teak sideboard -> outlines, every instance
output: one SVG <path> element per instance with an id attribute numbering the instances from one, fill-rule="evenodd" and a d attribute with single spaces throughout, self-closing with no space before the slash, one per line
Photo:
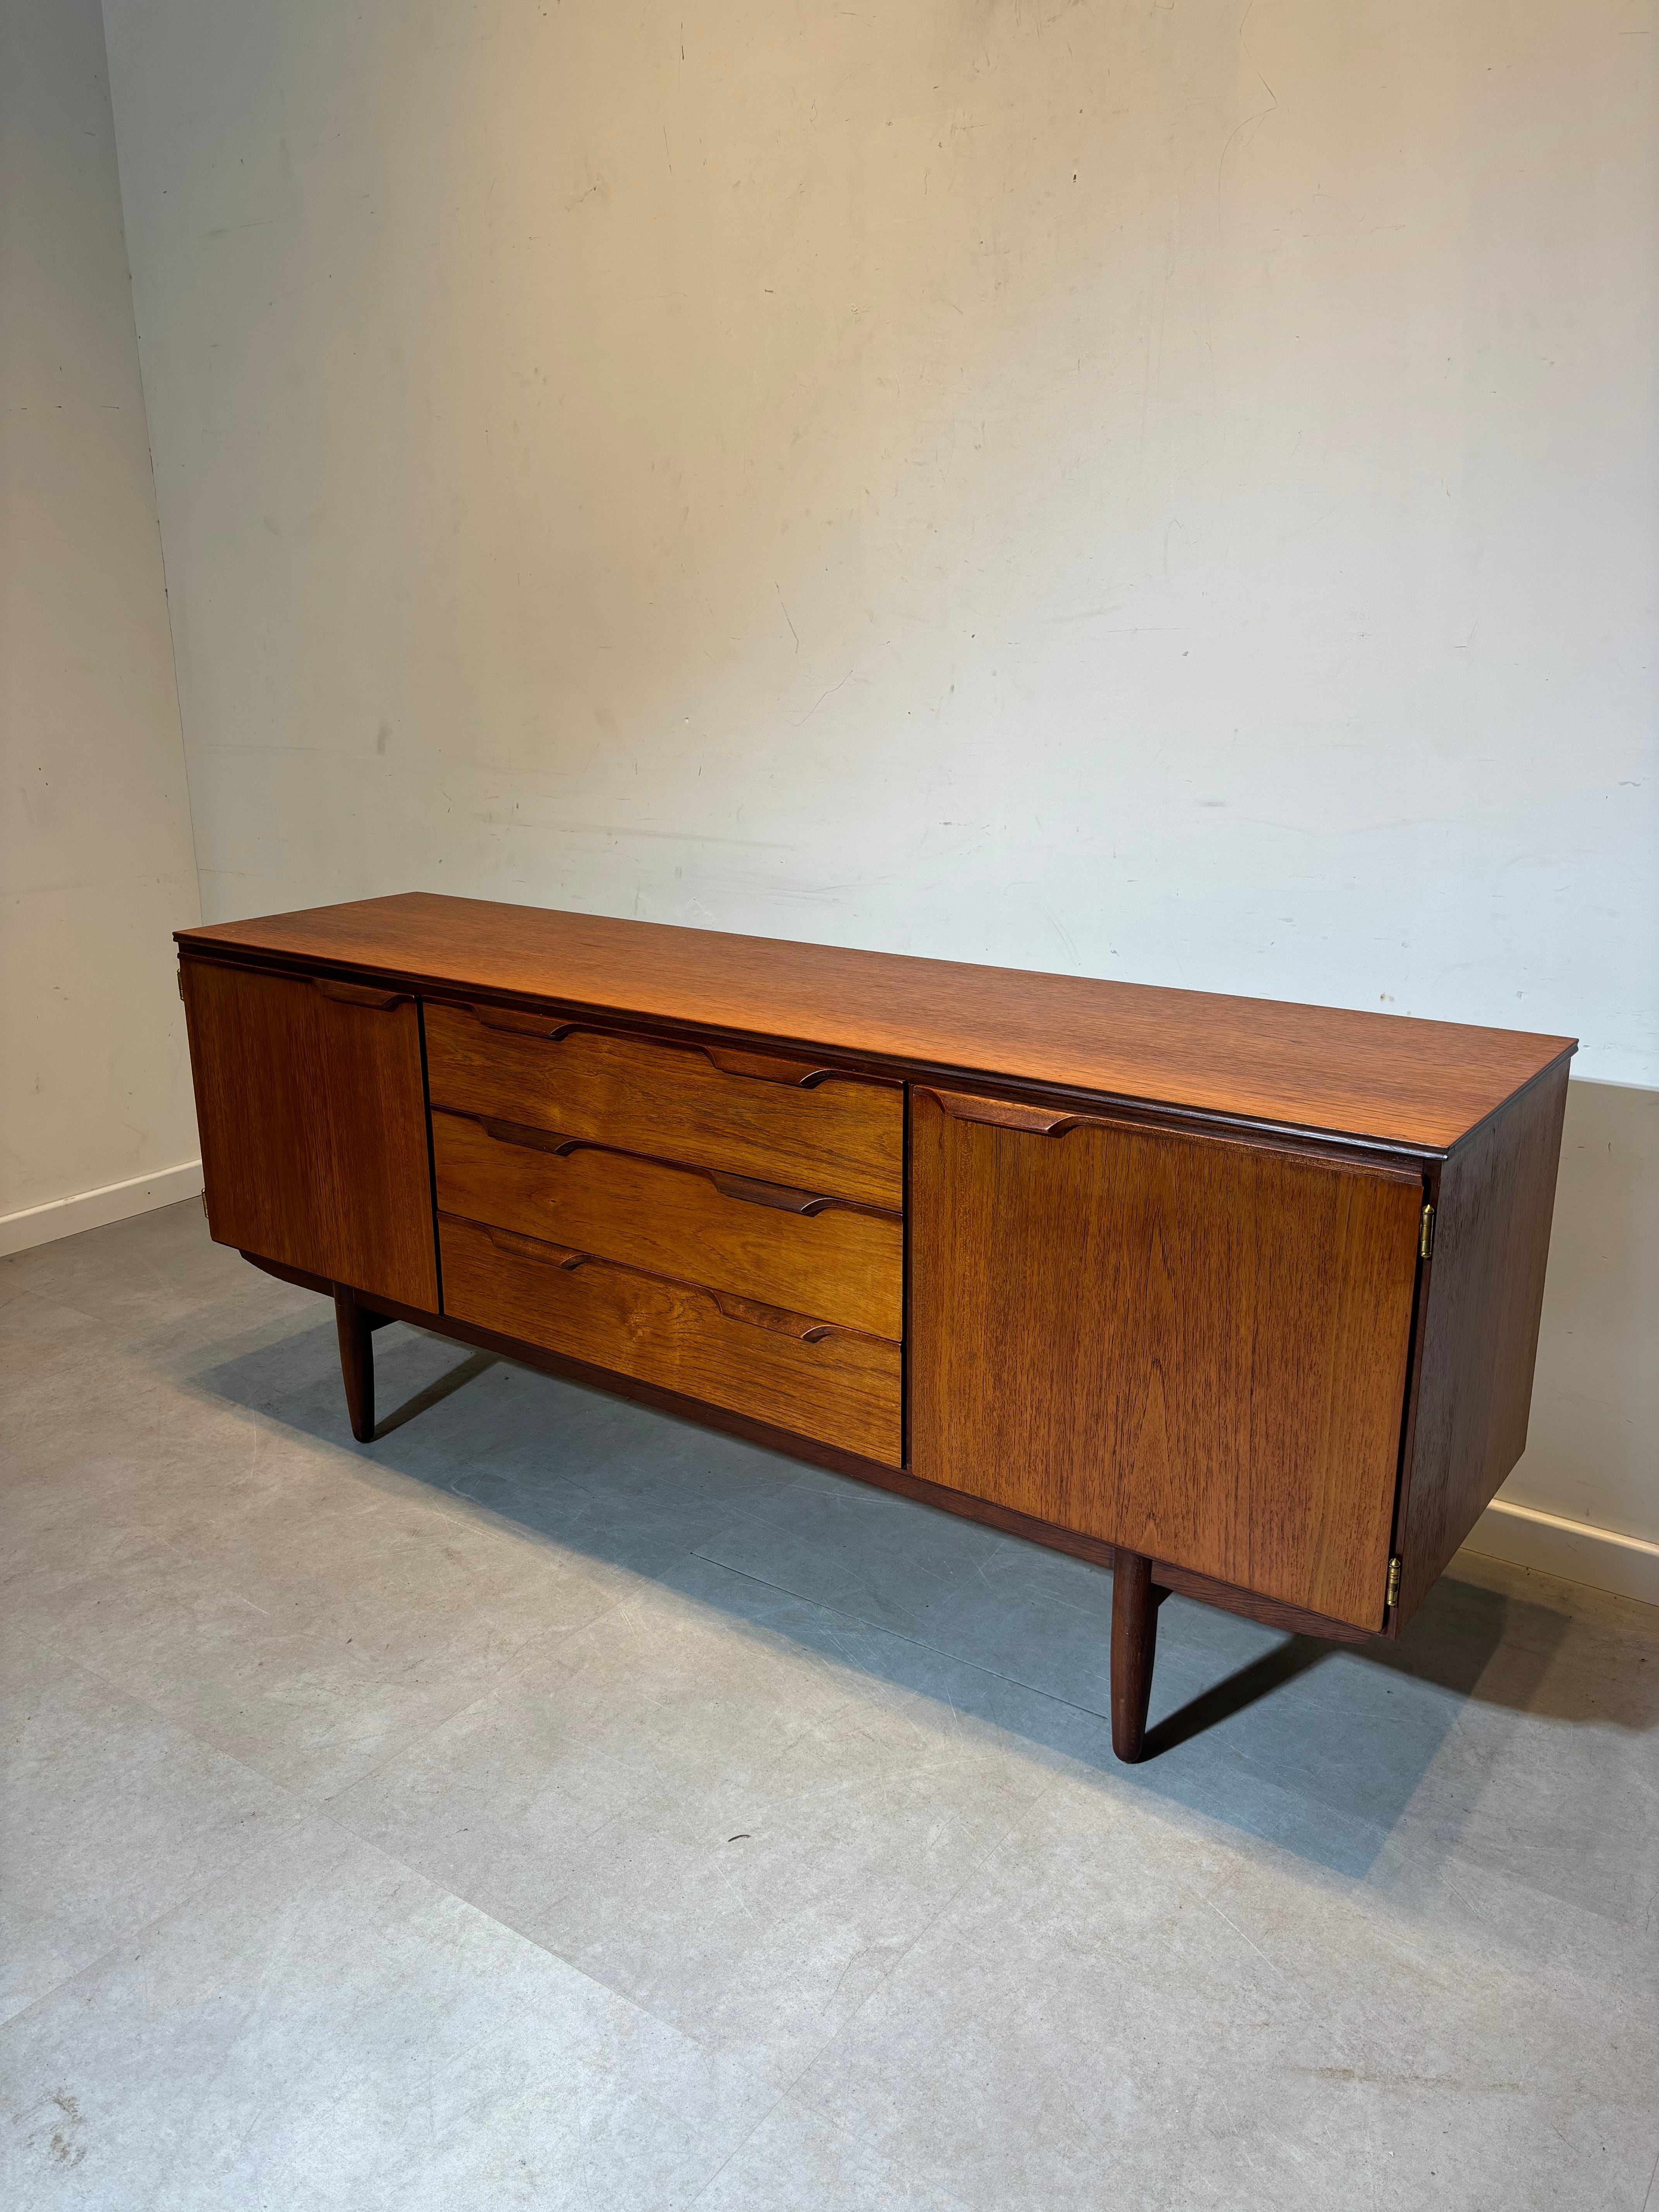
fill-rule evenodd
<path id="1" fill-rule="evenodd" d="M 353 1434 L 374 1437 L 373 1330 L 394 1318 L 686 1416 L 1112 1567 L 1111 1731 L 1121 1759 L 1142 1754 L 1158 1602 L 1170 1589 L 1282 1627 L 1350 1641 L 1399 1634 L 1524 1448 L 1571 1040 L 767 940 L 414 893 L 178 933 L 211 1233 L 265 1270 L 333 1297 Z"/>

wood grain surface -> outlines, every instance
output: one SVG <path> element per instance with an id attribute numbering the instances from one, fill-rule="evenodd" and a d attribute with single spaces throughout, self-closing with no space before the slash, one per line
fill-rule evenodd
<path id="1" fill-rule="evenodd" d="M 386 975 L 410 986 L 493 994 L 686 1027 L 945 1077 L 1054 1087 L 1429 1150 L 1446 1151 L 1566 1050 L 1571 1040 L 1342 1011 L 729 935 L 416 892 L 179 933 L 182 945 Z"/>
<path id="2" fill-rule="evenodd" d="M 1373 1631 L 1382 1625 L 1402 1419 L 1421 1196 L 1420 1178 L 1182 1135 L 1083 1126 L 1055 1137 L 960 1117 L 923 1090 L 913 1094 L 910 1203 L 911 1462 L 915 1474 L 1294 1606 Z"/>
<path id="3" fill-rule="evenodd" d="M 459 1007 L 434 1004 L 426 1009 L 428 1078 L 434 1106 L 542 1128 L 557 1134 L 896 1209 L 902 1207 L 904 1101 L 899 1086 L 838 1076 L 805 1085 L 716 1067 L 704 1052 L 579 1028 L 554 1040 L 502 1031 Z"/>
<path id="4" fill-rule="evenodd" d="M 896 1467 L 901 1459 L 901 1355 L 898 1345 L 725 1297 L 716 1292 L 573 1255 L 558 1248 L 444 1215 L 440 1216 L 446 1313 L 485 1328 L 737 1412 Z"/>
<path id="5" fill-rule="evenodd" d="M 217 1242 L 251 1249 L 346 1285 L 431 1307 L 439 1303 L 418 1006 L 408 998 L 383 993 L 346 1001 L 305 980 L 250 973 L 216 963 L 185 960 L 182 970 L 210 1232 Z"/>
<path id="6" fill-rule="evenodd" d="M 546 1149 L 556 1139 L 507 1125 L 434 1110 L 433 1130 L 439 1205 L 444 1211 L 605 1256 L 642 1269 L 736 1292 L 896 1340 L 902 1329 L 902 1224 L 899 1216 L 860 1211 L 836 1200 L 580 1144 L 566 1152 Z"/>
<path id="7" fill-rule="evenodd" d="M 1431 1258 L 1425 1273 L 1420 1369 L 1402 1503 L 1401 1586 L 1396 1620 L 1403 1626 L 1468 1534 L 1525 1448 L 1567 1085 L 1565 1066 L 1519 1099 L 1441 1170 Z"/>

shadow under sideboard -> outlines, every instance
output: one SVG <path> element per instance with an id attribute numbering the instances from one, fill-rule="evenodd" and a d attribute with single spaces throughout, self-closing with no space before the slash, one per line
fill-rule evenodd
<path id="1" fill-rule="evenodd" d="M 350 1442 L 337 1385 L 333 1328 L 324 1322 L 222 1352 L 190 1378 L 195 1389 L 335 1450 L 341 1480 L 386 1487 L 412 1480 L 532 1542 L 551 1544 L 656 1583 L 757 1633 L 786 1636 L 809 1652 L 938 1702 L 951 1723 L 996 1728 L 1096 1778 L 1258 1838 L 1330 1872 L 1358 1878 L 1371 1869 L 1461 1717 L 1477 1711 L 1490 1744 L 1535 1708 L 1566 1617 L 1453 1575 L 1435 1589 L 1401 1641 L 1338 1645 L 1279 1632 L 1175 1595 L 1164 1608 L 1161 1666 L 1143 1766 L 1116 1764 L 1109 1743 L 1110 1575 L 1103 1569 L 659 1413 L 396 1324 L 380 1338 L 385 1408 L 372 1455 Z M 1555 1697 L 1553 1717 L 1607 1720 L 1602 1709 Z M 1659 1683 L 1653 1711 L 1629 1715 L 1626 1725 L 1659 1726 Z"/>

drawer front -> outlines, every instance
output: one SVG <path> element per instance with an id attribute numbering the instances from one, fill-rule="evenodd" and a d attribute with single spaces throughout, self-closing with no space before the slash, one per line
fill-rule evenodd
<path id="1" fill-rule="evenodd" d="M 860 1211 L 846 1203 L 708 1170 L 666 1164 L 580 1143 L 571 1145 L 520 1126 L 434 1111 L 432 1121 L 439 1207 L 444 1212 L 893 1340 L 902 1336 L 902 1231 L 899 1218 Z"/>
<path id="2" fill-rule="evenodd" d="M 425 1011 L 428 1077 L 433 1104 L 621 1148 L 897 1210 L 902 1204 L 903 1095 L 900 1086 L 822 1073 L 808 1062 L 714 1048 L 665 1045 L 489 1010 L 489 1020 L 465 1008 L 432 1004 Z M 526 1023 L 538 1035 L 490 1025 L 503 1020 Z"/>
<path id="3" fill-rule="evenodd" d="M 901 1460 L 901 1356 L 899 1346 L 679 1282 L 669 1281 L 444 1214 L 440 1222 L 446 1312 L 453 1317 L 896 1467 Z"/>

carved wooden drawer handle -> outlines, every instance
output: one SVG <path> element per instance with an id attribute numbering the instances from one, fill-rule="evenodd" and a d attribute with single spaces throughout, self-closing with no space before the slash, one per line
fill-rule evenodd
<path id="1" fill-rule="evenodd" d="M 835 1334 L 865 1334 L 868 1332 L 838 1330 L 837 1326 L 706 1286 L 659 1275 L 590 1253 L 580 1251 L 486 1224 L 462 1224 L 482 1228 L 492 1244 L 509 1254 L 574 1273 L 591 1265 L 665 1285 L 709 1300 L 726 1318 L 811 1344 L 820 1343 Z"/>
<path id="2" fill-rule="evenodd" d="M 574 1272 L 592 1260 L 594 1255 L 570 1248 L 566 1248 L 545 1239 L 532 1238 L 488 1224 L 474 1224 L 483 1228 L 483 1233 L 497 1249 L 523 1258 L 558 1267 L 568 1272 Z"/>
<path id="3" fill-rule="evenodd" d="M 599 1023 L 469 1001 L 468 1011 L 483 1027 L 558 1042 L 579 1032 L 682 1053 L 700 1053 L 719 1072 L 795 1088 L 811 1089 L 842 1073 L 816 1061 L 710 1044 L 690 1039 L 641 1036 L 631 1032 L 610 1029 Z M 852 1078 L 863 1082 L 879 1082 L 881 1079 Z"/>
<path id="4" fill-rule="evenodd" d="M 496 1030 L 535 1036 L 556 1042 L 570 1034 L 579 1024 L 558 1017 L 473 1003 L 467 1009 L 482 1025 Z"/>
<path id="5" fill-rule="evenodd" d="M 390 1010 L 410 1002 L 410 994 L 378 988 L 317 977 L 312 977 L 313 987 L 323 995 L 334 1002 L 376 1010 Z"/>
<path id="6" fill-rule="evenodd" d="M 491 1139 L 511 1147 L 531 1149 L 565 1158 L 580 1151 L 594 1151 L 625 1159 L 646 1159 L 653 1166 L 706 1179 L 726 1198 L 814 1218 L 830 1207 L 901 1220 L 902 1215 L 856 1201 L 650 1155 L 635 1153 L 594 1140 L 571 1137 L 481 1115 L 473 1118 Z"/>
<path id="7" fill-rule="evenodd" d="M 853 1202 L 827 1195 L 718 1170 L 702 1170 L 723 1197 L 812 1218 L 832 1207 L 874 1212 L 880 1210 L 854 1206 Z"/>
<path id="8" fill-rule="evenodd" d="M 727 1318 L 812 1344 L 822 1342 L 836 1333 L 835 1326 L 724 1291 L 708 1290 L 704 1291 Z"/>
<path id="9" fill-rule="evenodd" d="M 724 1073 L 787 1086 L 811 1089 L 836 1075 L 837 1072 L 811 1060 L 801 1060 L 708 1045 L 696 1046 L 717 1070 Z"/>
<path id="10" fill-rule="evenodd" d="M 1058 1138 L 1079 1127 L 1110 1128 L 1119 1126 L 1100 1116 L 936 1089 L 930 1086 L 916 1086 L 918 1095 L 931 1097 L 953 1119 Z"/>
<path id="11" fill-rule="evenodd" d="M 602 1149 L 585 1140 L 481 1115 L 474 1119 L 492 1140 L 513 1147 L 536 1150 L 563 1158 L 582 1149 Z"/>

